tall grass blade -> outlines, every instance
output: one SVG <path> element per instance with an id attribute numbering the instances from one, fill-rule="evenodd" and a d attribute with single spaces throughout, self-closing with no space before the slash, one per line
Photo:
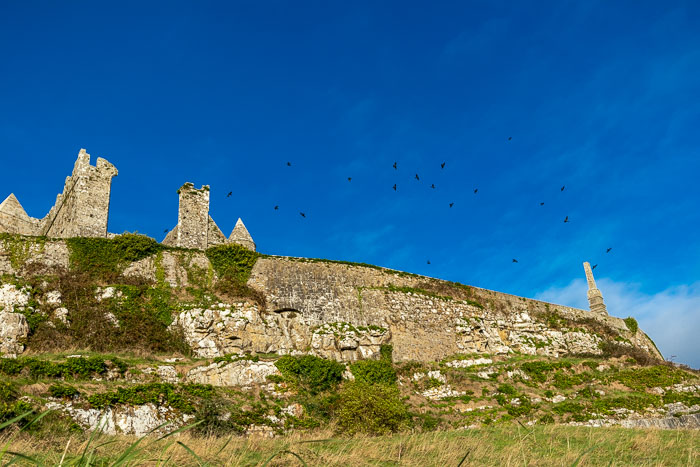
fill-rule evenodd
<path id="1" fill-rule="evenodd" d="M 162 424 L 157 426 L 145 434 L 136 441 L 129 446 L 122 454 L 112 465 L 113 467 L 117 467 L 125 463 L 134 459 L 136 455 L 140 452 L 137 448 L 140 443 L 150 434 L 163 427 L 167 425 L 170 422 L 166 422 Z"/>
<path id="2" fill-rule="evenodd" d="M 471 450 L 468 450 L 461 460 L 457 467 L 461 467 L 464 463 L 471 452 Z"/>
<path id="3" fill-rule="evenodd" d="M 186 445 L 183 443 L 179 441 L 177 441 L 177 445 L 178 444 L 184 448 L 189 454 L 193 456 L 198 463 L 200 467 L 202 467 L 208 465 L 208 463 L 204 463 L 202 459 L 191 449 Z"/>
<path id="4" fill-rule="evenodd" d="M 216 455 L 219 455 L 228 445 L 233 438 L 233 435 L 231 435 L 221 448 L 217 451 Z"/>
<path id="5" fill-rule="evenodd" d="M 275 453 L 269 458 L 267 460 L 263 465 L 262 467 L 264 467 L 268 465 L 274 458 L 281 454 L 291 454 L 297 458 L 302 464 L 303 466 L 308 467 L 305 461 L 297 454 L 289 450 L 284 449 L 286 450 L 281 450 Z"/>
<path id="6" fill-rule="evenodd" d="M 591 447 L 579 455 L 579 456 L 572 465 L 571 467 L 576 467 L 586 454 L 587 454 L 592 451 L 595 447 L 596 446 L 593 446 Z"/>
<path id="7" fill-rule="evenodd" d="M 8 466 L 13 464 L 17 461 L 19 460 L 23 460 L 29 462 L 34 465 L 41 465 L 40 462 L 33 458 L 29 456 L 19 453 L 11 451 L 7 451 L 6 453 L 15 457 L 6 464 L 4 464 L 4 466 Z"/>
<path id="8" fill-rule="evenodd" d="M 0 430 L 1 430 L 31 415 L 35 411 L 31 410 L 12 419 L 0 424 Z M 13 439 L 18 433 L 23 430 L 19 430 L 19 431 L 15 433 L 10 437 L 5 445 L 0 450 L 0 461 L 2 460 L 9 446 Z"/>

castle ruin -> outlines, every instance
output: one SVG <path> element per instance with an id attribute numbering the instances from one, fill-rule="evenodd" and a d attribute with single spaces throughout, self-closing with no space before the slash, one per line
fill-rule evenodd
<path id="1" fill-rule="evenodd" d="M 103 158 L 98 158 L 95 166 L 90 165 L 90 156 L 85 149 L 81 149 L 71 175 L 66 178 L 63 192 L 57 195 L 55 204 L 43 219 L 29 217 L 13 193 L 0 204 L 0 232 L 37 236 L 45 236 L 57 238 L 82 237 L 106 237 L 111 186 L 111 179 L 119 173 L 114 166 Z"/>
<path id="2" fill-rule="evenodd" d="M 25 211 L 16 197 L 12 192 L 0 205 L 0 233 L 6 233 L 33 236 L 45 236 L 54 238 L 93 237 L 105 238 L 110 236 L 107 231 L 112 177 L 117 176 L 118 172 L 114 165 L 102 158 L 98 158 L 94 167 L 90 163 L 90 156 L 85 149 L 80 149 L 71 175 L 66 178 L 62 194 L 57 195 L 56 202 L 45 217 L 40 219 L 30 217 Z M 255 244 L 240 218 L 228 239 L 223 234 L 209 214 L 209 186 L 205 185 L 200 189 L 195 189 L 193 183 L 185 183 L 179 190 L 179 208 L 177 225 L 162 242 L 167 245 L 201 250 L 220 244 L 235 243 L 255 251 Z"/>
<path id="3" fill-rule="evenodd" d="M 166 236 L 162 243 L 169 246 L 204 250 L 210 247 L 222 244 L 231 243 L 239 244 L 253 251 L 256 247 L 254 242 L 240 218 L 228 239 L 224 235 L 209 214 L 210 194 L 210 189 L 209 185 L 203 185 L 200 189 L 196 189 L 192 183 L 186 182 L 178 191 L 179 198 L 178 223 Z"/>

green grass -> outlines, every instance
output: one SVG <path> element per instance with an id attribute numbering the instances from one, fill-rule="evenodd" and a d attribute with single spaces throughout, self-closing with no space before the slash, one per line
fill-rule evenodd
<path id="1" fill-rule="evenodd" d="M 194 437 L 186 431 L 175 436 L 152 437 L 141 439 L 132 437 L 97 435 L 74 436 L 70 444 L 67 435 L 58 434 L 38 442 L 23 432 L 2 439 L 11 453 L 0 454 L 0 462 L 7 463 L 14 459 L 20 465 L 56 466 L 64 456 L 64 466 L 143 465 L 180 466 L 261 466 L 266 465 L 289 466 L 298 465 L 321 466 L 386 466 L 395 465 L 446 466 L 470 465 L 501 467 L 507 465 L 567 466 L 656 466 L 660 465 L 693 466 L 700 462 L 699 442 L 700 434 L 694 430 L 676 431 L 605 428 L 588 428 L 545 425 L 526 429 L 515 423 L 508 426 L 496 426 L 475 430 L 455 430 L 370 437 L 337 437 L 325 432 L 314 432 L 302 437 L 281 437 L 273 439 Z"/>

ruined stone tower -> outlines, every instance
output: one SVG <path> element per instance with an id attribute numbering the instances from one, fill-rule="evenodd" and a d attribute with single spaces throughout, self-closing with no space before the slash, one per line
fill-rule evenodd
<path id="1" fill-rule="evenodd" d="M 607 310 L 602 295 L 595 282 L 590 264 L 587 262 L 583 263 L 589 289 L 587 293 L 590 309 L 593 312 L 607 315 Z"/>
<path id="2" fill-rule="evenodd" d="M 72 175 L 66 178 L 63 193 L 58 195 L 54 206 L 42 221 L 41 234 L 51 237 L 106 237 L 110 199 L 111 185 L 111 179 L 119 173 L 111 163 L 102 158 L 97 158 L 95 167 L 90 165 L 90 156 L 85 149 L 81 149 L 73 169 Z"/>
<path id="3" fill-rule="evenodd" d="M 199 249 L 203 250 L 216 245 L 227 243 L 237 243 L 255 252 L 255 244 L 240 217 L 228 240 L 209 214 L 210 198 L 210 189 L 208 185 L 204 185 L 201 189 L 196 189 L 192 183 L 187 182 L 178 190 L 179 198 L 178 223 L 166 236 L 162 243 L 169 246 L 175 246 L 184 248 Z"/>
<path id="4" fill-rule="evenodd" d="M 213 220 L 209 215 L 210 189 L 209 185 L 203 185 L 201 189 L 196 189 L 192 183 L 187 182 L 178 190 L 179 198 L 178 223 L 174 229 L 163 239 L 163 244 L 185 248 L 204 249 L 219 244 L 225 243 L 226 238 Z"/>
<path id="5" fill-rule="evenodd" d="M 76 237 L 106 237 L 109 209 L 112 178 L 118 174 L 117 168 L 103 158 L 98 158 L 95 166 L 90 166 L 90 156 L 85 149 L 80 149 L 72 174 L 66 178 L 62 194 L 57 195 L 56 202 L 47 215 L 41 220 L 29 217 L 13 193 L 0 205 L 0 232 L 28 235 L 42 235 L 61 238 Z"/>

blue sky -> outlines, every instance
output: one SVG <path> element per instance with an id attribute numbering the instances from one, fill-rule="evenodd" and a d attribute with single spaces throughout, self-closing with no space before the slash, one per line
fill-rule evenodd
<path id="1" fill-rule="evenodd" d="M 636 317 L 666 355 L 700 367 L 700 160 L 698 156 L 700 115 L 700 5 L 696 2 L 368 2 L 28 2 L 2 3 L 0 14 L 0 199 L 13 191 L 30 215 L 42 218 L 54 202 L 80 148 L 111 161 L 120 171 L 113 184 L 109 231 L 138 231 L 160 239 L 177 222 L 177 188 L 187 181 L 212 185 L 211 214 L 227 235 L 241 216 L 262 252 L 366 262 L 516 294 L 586 307 L 582 260 L 598 265 L 595 272 L 612 315 Z"/>

